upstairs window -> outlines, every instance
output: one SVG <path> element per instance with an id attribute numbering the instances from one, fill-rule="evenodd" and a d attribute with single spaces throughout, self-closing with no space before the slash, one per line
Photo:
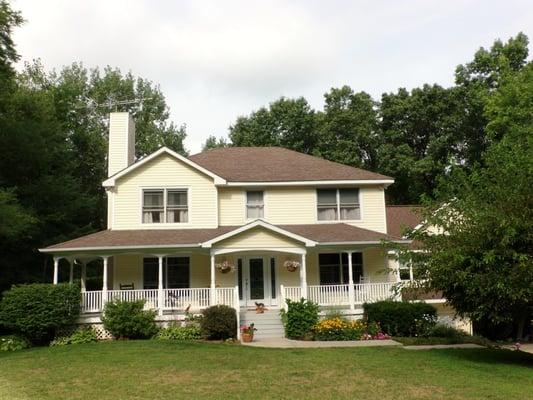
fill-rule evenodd
<path id="1" fill-rule="evenodd" d="M 144 190 L 143 193 L 143 223 L 160 223 L 164 222 L 164 190 Z"/>
<path id="2" fill-rule="evenodd" d="M 351 220 L 356 220 L 360 219 L 359 189 L 355 188 L 347 188 L 345 189 L 317 189 L 317 220 L 322 221 Z"/>
<path id="3" fill-rule="evenodd" d="M 264 218 L 264 200 L 263 191 L 247 191 L 246 194 L 247 198 L 246 199 L 246 218 L 251 219 Z"/>
<path id="4" fill-rule="evenodd" d="M 186 189 L 181 189 L 177 190 L 167 190 L 167 222 L 174 223 L 179 223 L 188 222 L 188 197 Z"/>
<path id="5" fill-rule="evenodd" d="M 142 219 L 143 223 L 184 223 L 188 222 L 189 213 L 188 206 L 188 194 L 187 189 L 148 189 L 143 191 Z"/>

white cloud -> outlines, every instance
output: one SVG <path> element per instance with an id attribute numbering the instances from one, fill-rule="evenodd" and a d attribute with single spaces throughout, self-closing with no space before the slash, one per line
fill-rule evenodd
<path id="1" fill-rule="evenodd" d="M 187 123 L 189 136 L 186 143 L 189 149 L 197 152 L 208 134 L 225 134 L 230 123 L 239 115 L 245 114 L 281 96 L 306 96 L 316 108 L 322 107 L 322 94 L 331 87 L 348 84 L 358 90 L 365 90 L 377 97 L 384 91 L 392 91 L 401 86 L 410 88 L 426 82 L 452 83 L 454 66 L 469 60 L 479 45 L 489 46 L 495 38 L 506 39 L 522 30 L 531 36 L 530 22 L 533 18 L 533 5 L 526 1 L 384 1 L 215 1 L 57 1 L 20 0 L 13 2 L 13 7 L 22 10 L 27 22 L 14 36 L 24 61 L 40 57 L 48 68 L 57 68 L 75 61 L 82 61 L 88 66 L 115 66 L 160 83 L 176 123 Z"/>

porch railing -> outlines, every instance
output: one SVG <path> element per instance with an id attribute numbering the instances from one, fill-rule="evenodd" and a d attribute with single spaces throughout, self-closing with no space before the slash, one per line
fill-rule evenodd
<path id="1" fill-rule="evenodd" d="M 164 289 L 162 310 L 184 310 L 189 307 L 192 310 L 197 310 L 205 308 L 215 304 L 220 304 L 227 305 L 235 308 L 237 306 L 235 298 L 235 288 L 232 287 L 228 288 L 215 288 L 212 294 L 210 288 Z M 146 290 L 107 290 L 106 301 L 118 300 L 127 301 L 146 300 L 145 308 L 150 309 L 159 309 L 159 293 L 157 289 L 150 289 Z M 82 293 L 81 311 L 84 313 L 101 312 L 104 306 L 103 297 L 103 291 L 87 291 Z"/>
<path id="2" fill-rule="evenodd" d="M 308 286 L 308 298 L 312 301 L 316 303 L 321 306 L 332 306 L 349 305 L 349 285 L 314 285 Z"/>

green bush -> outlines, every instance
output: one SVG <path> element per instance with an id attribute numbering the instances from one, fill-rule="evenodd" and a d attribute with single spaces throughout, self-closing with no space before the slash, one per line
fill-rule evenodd
<path id="1" fill-rule="evenodd" d="M 155 317 L 156 313 L 153 311 L 144 310 L 145 301 L 143 300 L 128 302 L 129 301 L 114 300 L 105 304 L 102 320 L 105 329 L 117 339 L 146 339 L 152 337 L 157 333 L 158 329 L 155 323 Z"/>
<path id="2" fill-rule="evenodd" d="M 0 351 L 15 351 L 32 347 L 29 341 L 23 337 L 16 335 L 10 335 L 6 336 L 0 336 Z"/>
<path id="3" fill-rule="evenodd" d="M 201 332 L 199 326 L 169 326 L 169 327 L 162 329 L 156 334 L 154 338 L 158 340 L 173 340 L 186 341 L 197 340 L 201 339 Z"/>
<path id="4" fill-rule="evenodd" d="M 468 335 L 466 333 L 451 326 L 443 324 L 438 324 L 427 331 L 426 336 L 430 337 L 451 338 L 461 338 Z"/>
<path id="5" fill-rule="evenodd" d="M 216 305 L 204 309 L 202 313 L 203 317 L 200 321 L 201 334 L 208 339 L 219 340 L 225 340 L 229 338 L 235 338 L 237 333 L 237 324 L 236 311 L 231 307 L 224 305 Z"/>
<path id="6" fill-rule="evenodd" d="M 286 300 L 288 308 L 286 312 L 283 310 L 281 311 L 286 337 L 292 339 L 310 339 L 312 336 L 313 329 L 318 322 L 319 318 L 318 314 L 319 308 L 317 304 L 311 301 L 302 298 L 298 301 L 292 301 L 289 299 Z"/>
<path id="7" fill-rule="evenodd" d="M 97 335 L 94 329 L 90 327 L 84 328 L 79 329 L 74 332 L 69 336 L 59 337 L 53 340 L 50 344 L 50 346 L 57 346 L 75 344 L 81 344 L 94 342 L 98 341 Z"/>
<path id="8" fill-rule="evenodd" d="M 56 285 L 46 284 L 15 285 L 9 290 L 3 293 L 3 297 L 0 303 L 0 324 L 4 325 L 9 329 L 23 336 L 33 343 L 38 344 L 48 343 L 55 335 L 57 331 L 71 326 L 79 318 L 81 297 L 79 288 L 75 285 L 63 284 Z"/>
<path id="9" fill-rule="evenodd" d="M 417 303 L 386 301 L 382 301 L 374 303 L 364 303 L 364 309 L 365 317 L 368 322 L 375 322 L 379 323 L 383 332 L 392 336 L 425 336 L 429 330 L 435 326 L 437 320 L 436 309 L 432 306 L 423 302 Z"/>

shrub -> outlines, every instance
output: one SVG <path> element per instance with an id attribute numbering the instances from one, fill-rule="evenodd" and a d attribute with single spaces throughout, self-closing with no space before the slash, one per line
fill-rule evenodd
<path id="1" fill-rule="evenodd" d="M 197 340 L 201 339 L 201 332 L 199 326 L 169 326 L 169 327 L 162 329 L 155 335 L 154 339 L 161 340 L 173 340 L 186 341 Z"/>
<path id="2" fill-rule="evenodd" d="M 235 309 L 225 305 L 217 305 L 206 308 L 202 312 L 203 317 L 200 321 L 200 327 L 202 336 L 214 340 L 225 340 L 229 338 L 235 338 L 237 333 L 237 321 Z"/>
<path id="3" fill-rule="evenodd" d="M 286 337 L 292 339 L 309 339 L 312 335 L 313 329 L 318 322 L 319 317 L 318 316 L 319 309 L 318 305 L 308 300 L 302 298 L 298 301 L 292 301 L 289 299 L 286 300 L 288 308 L 286 312 L 282 309 L 282 320 L 284 324 L 285 332 Z"/>
<path id="4" fill-rule="evenodd" d="M 29 341 L 23 337 L 16 335 L 9 335 L 0 337 L 0 351 L 15 351 L 32 347 Z"/>
<path id="5" fill-rule="evenodd" d="M 3 297 L 0 303 L 0 324 L 23 336 L 33 343 L 38 344 L 48 343 L 55 335 L 58 330 L 67 328 L 77 320 L 80 310 L 80 291 L 77 286 L 66 284 L 53 285 L 49 284 L 31 284 L 14 286 L 9 290 L 3 293 Z"/>
<path id="6" fill-rule="evenodd" d="M 153 311 L 143 310 L 145 301 L 141 300 L 129 302 L 116 299 L 105 304 L 102 320 L 105 329 L 112 334 L 115 338 L 122 339 L 144 339 L 152 337 L 157 333 L 158 329 L 155 323 L 155 317 L 156 313 Z"/>
<path id="7" fill-rule="evenodd" d="M 379 323 L 383 332 L 392 336 L 423 336 L 435 325 L 437 320 L 435 308 L 429 304 L 423 303 L 396 302 L 392 301 L 382 301 L 374 303 L 365 303 L 364 306 L 365 317 L 368 322 L 375 322 Z"/>
<path id="8" fill-rule="evenodd" d="M 461 338 L 467 336 L 466 333 L 451 326 L 443 324 L 437 324 L 427 331 L 426 336 L 430 337 L 451 338 Z"/>
<path id="9" fill-rule="evenodd" d="M 50 344 L 50 346 L 57 346 L 75 344 L 81 344 L 94 342 L 98 341 L 97 335 L 94 329 L 90 327 L 86 328 L 82 328 L 75 331 L 69 336 L 59 337 L 53 340 Z"/>

